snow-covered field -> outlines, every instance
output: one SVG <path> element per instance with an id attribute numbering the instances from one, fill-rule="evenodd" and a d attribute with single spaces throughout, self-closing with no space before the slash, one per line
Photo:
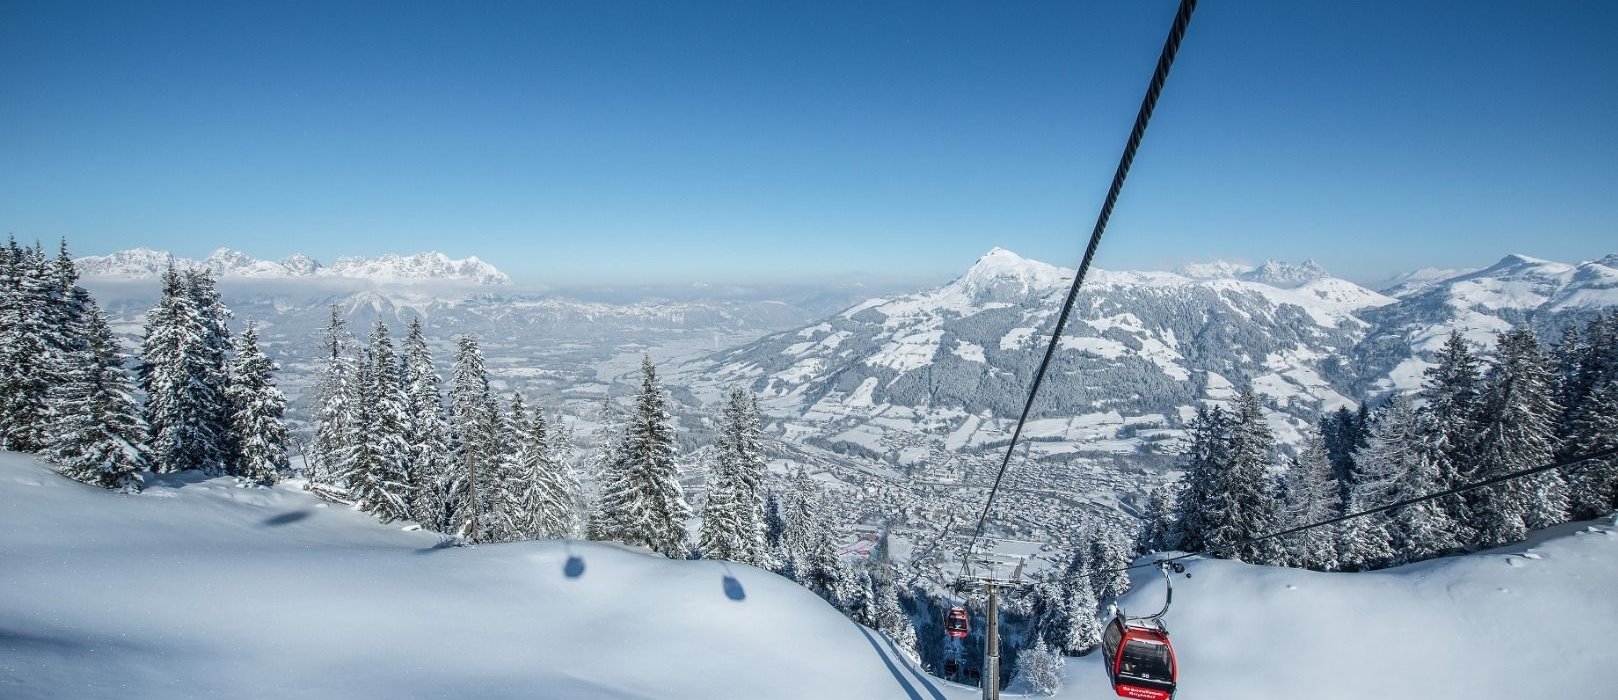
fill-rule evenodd
<path id="1" fill-rule="evenodd" d="M 0 452 L 0 698 L 465 698 L 703 698 L 970 698 L 971 692 L 917 676 L 885 640 L 852 623 L 804 589 L 759 569 L 712 562 L 677 562 L 601 544 L 551 542 L 436 549 L 437 535 L 403 531 L 342 507 L 327 507 L 293 487 L 240 488 L 229 479 L 163 479 L 139 496 L 113 494 L 63 479 L 26 456 Z"/>
<path id="2" fill-rule="evenodd" d="M 294 487 L 244 488 L 227 479 L 163 477 L 138 496 L 114 494 L 68 481 L 26 456 L 0 452 L 0 698 L 790 698 L 943 700 L 975 697 L 977 691 L 919 675 L 881 638 L 852 624 L 807 591 L 758 569 L 712 562 L 675 562 L 602 544 L 552 542 L 439 549 L 436 536 L 385 525 L 341 507 L 327 507 Z M 1366 574 L 1322 574 L 1214 561 L 1192 562 L 1193 579 L 1179 579 L 1168 622 L 1179 651 L 1182 699 L 1463 698 L 1467 700 L 1610 696 L 1618 657 L 1618 530 L 1609 519 L 1550 530 L 1528 545 Z M 1064 698 L 1110 697 L 1096 656 L 1069 660 Z M 1162 583 L 1145 574 L 1128 603 L 1142 612 L 1157 607 Z"/>

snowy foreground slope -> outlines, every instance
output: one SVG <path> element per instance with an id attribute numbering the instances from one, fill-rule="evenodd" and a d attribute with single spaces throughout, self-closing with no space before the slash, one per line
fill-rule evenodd
<path id="1" fill-rule="evenodd" d="M 1231 699 L 1418 699 L 1501 700 L 1542 698 L 1618 698 L 1618 532 L 1612 518 L 1543 530 L 1529 543 L 1368 573 L 1321 573 L 1212 560 L 1197 560 L 1188 567 L 1193 578 L 1176 577 L 1173 608 L 1166 619 L 1180 659 L 1180 700 Z M 1126 597 L 1126 608 L 1145 615 L 1162 603 L 1162 578 L 1153 570 L 1136 575 L 1137 589 Z M 1074 682 L 1090 687 L 1105 681 L 1095 655 L 1068 664 L 1068 695 L 1075 698 Z"/>
<path id="2" fill-rule="evenodd" d="M 884 640 L 853 624 L 805 590 L 761 570 L 710 562 L 674 562 L 609 546 L 555 542 L 435 549 L 436 536 L 376 524 L 369 516 L 321 504 L 295 488 L 239 488 L 229 480 L 162 480 L 137 497 L 113 494 L 65 480 L 26 456 L 0 452 L 0 698 L 628 698 L 969 698 L 972 691 L 918 678 Z"/>
<path id="3" fill-rule="evenodd" d="M 789 698 L 941 700 L 976 697 L 977 691 L 919 675 L 880 638 L 852 624 L 807 591 L 763 571 L 711 562 L 673 562 L 609 546 L 560 542 L 435 549 L 436 536 L 378 524 L 367 516 L 321 503 L 294 488 L 240 488 L 229 479 L 162 478 L 139 496 L 113 494 L 65 480 L 27 456 L 0 452 L 0 698 Z M 1181 660 L 1181 700 L 1381 698 L 1611 698 L 1618 669 L 1618 529 L 1610 519 L 1546 531 L 1532 544 L 1364 574 L 1323 574 L 1215 561 L 1192 562 L 1193 579 L 1177 578 L 1175 605 L 1168 618 Z M 1069 660 L 1064 698 L 1110 698 L 1098 657 Z M 1161 583 L 1153 574 L 1140 576 L 1127 604 L 1143 613 L 1160 603 Z"/>

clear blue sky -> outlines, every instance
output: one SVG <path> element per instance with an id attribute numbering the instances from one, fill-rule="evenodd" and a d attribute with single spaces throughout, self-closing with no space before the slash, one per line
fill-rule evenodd
<path id="1" fill-rule="evenodd" d="M 266 258 L 304 250 L 319 258 L 428 249 L 482 257 L 532 282 L 802 279 L 856 271 L 885 276 L 937 276 L 961 269 L 994 244 L 1063 265 L 1076 262 L 1174 8 L 1173 1 L 1019 3 L 529 2 L 0 2 L 0 226 L 27 239 L 67 236 L 81 254 L 145 245 L 196 256 L 223 244 Z M 1618 2 L 1270 2 L 1205 0 L 1197 15 L 1098 262 L 1112 268 L 1164 267 L 1195 259 L 1315 258 L 1339 274 L 1366 282 L 1417 265 L 1484 265 L 1510 251 L 1575 261 L 1618 249 Z"/>

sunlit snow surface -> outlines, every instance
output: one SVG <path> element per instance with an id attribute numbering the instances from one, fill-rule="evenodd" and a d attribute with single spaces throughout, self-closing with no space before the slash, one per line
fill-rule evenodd
<path id="1" fill-rule="evenodd" d="M 553 542 L 438 549 L 436 535 L 402 530 L 341 507 L 326 507 L 294 487 L 242 488 L 227 479 L 165 477 L 137 496 L 114 494 L 66 481 L 25 456 L 0 452 L 0 698 L 790 698 L 939 700 L 976 697 L 976 691 L 919 675 L 881 639 L 852 624 L 808 592 L 758 569 L 711 562 L 675 562 L 607 545 Z M 1193 579 L 1178 578 L 1168 624 L 1180 656 L 1181 700 L 1383 698 L 1608 698 L 1618 658 L 1618 530 L 1610 519 L 1549 530 L 1531 544 L 1367 574 L 1323 574 L 1214 561 L 1192 561 Z M 1069 660 L 1064 698 L 1110 698 L 1097 656 Z M 1125 603 L 1139 613 L 1159 605 L 1162 581 L 1150 572 Z"/>
<path id="2" fill-rule="evenodd" d="M 806 590 L 758 569 L 721 563 L 673 561 L 604 544 L 551 542 L 436 549 L 437 535 L 405 531 L 339 506 L 326 507 L 294 487 L 241 488 L 228 479 L 165 478 L 139 496 L 113 494 L 65 480 L 24 456 L 0 452 L 0 698 L 558 698 L 892 698 L 923 697 L 971 697 L 972 692 L 917 676 L 883 639 L 853 624 Z"/>

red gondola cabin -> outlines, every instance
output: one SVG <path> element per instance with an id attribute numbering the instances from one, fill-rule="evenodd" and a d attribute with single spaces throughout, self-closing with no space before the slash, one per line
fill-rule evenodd
<path id="1" fill-rule="evenodd" d="M 966 610 L 957 607 L 949 610 L 945 620 L 945 629 L 947 636 L 955 638 L 963 638 L 968 636 L 969 630 L 969 618 Z"/>
<path id="2" fill-rule="evenodd" d="M 1113 687 L 1118 696 L 1139 700 L 1170 700 L 1175 692 L 1177 671 L 1174 652 L 1165 627 L 1157 620 L 1127 620 L 1119 615 L 1110 622 L 1103 636 L 1103 653 Z"/>

